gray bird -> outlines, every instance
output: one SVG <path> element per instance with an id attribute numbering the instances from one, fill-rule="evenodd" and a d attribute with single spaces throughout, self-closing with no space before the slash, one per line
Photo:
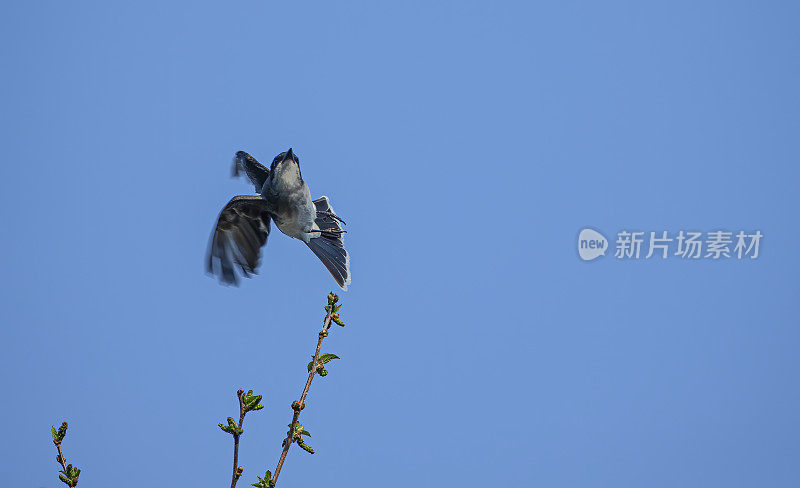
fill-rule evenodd
<path id="1" fill-rule="evenodd" d="M 237 267 L 245 278 L 257 272 L 260 261 L 260 254 L 270 232 L 270 220 L 274 221 L 280 232 L 304 242 L 323 263 L 342 289 L 346 290 L 351 281 L 348 252 L 344 248 L 342 236 L 345 232 L 340 225 L 346 223 L 335 214 L 326 195 L 312 201 L 309 188 L 302 178 L 298 158 L 290 149 L 275 156 L 269 170 L 245 151 L 236 152 L 233 162 L 233 176 L 239 176 L 243 171 L 255 187 L 256 195 L 246 195 L 234 196 L 221 212 L 208 249 L 207 272 L 217 275 L 222 283 L 238 285 Z"/>

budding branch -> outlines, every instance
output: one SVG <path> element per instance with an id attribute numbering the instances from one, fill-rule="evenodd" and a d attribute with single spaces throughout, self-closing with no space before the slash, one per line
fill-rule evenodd
<path id="1" fill-rule="evenodd" d="M 335 313 L 336 301 L 329 298 L 326 316 L 324 320 L 322 329 L 318 335 L 318 340 L 310 371 L 299 401 L 293 402 L 292 407 L 294 412 L 291 423 L 288 430 L 286 439 L 284 439 L 282 452 L 273 476 L 273 485 L 276 483 L 289 450 L 293 442 L 295 435 L 295 429 L 298 423 L 301 410 L 305 407 L 304 403 L 310 389 L 311 384 L 320 364 L 318 364 L 322 343 L 324 339 L 328 334 Z"/>

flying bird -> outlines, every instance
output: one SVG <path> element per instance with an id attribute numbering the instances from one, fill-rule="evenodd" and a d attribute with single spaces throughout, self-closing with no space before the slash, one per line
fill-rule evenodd
<path id="1" fill-rule="evenodd" d="M 238 151 L 233 160 L 233 176 L 246 175 L 255 188 L 256 195 L 241 195 L 233 197 L 220 213 L 209 246 L 206 266 L 209 273 L 217 275 L 222 283 L 238 285 L 239 280 L 237 268 L 244 278 L 256 274 L 260 262 L 261 248 L 265 245 L 270 232 L 270 222 L 274 221 L 281 232 L 306 244 L 322 262 L 342 289 L 346 290 L 351 281 L 349 254 L 344 247 L 342 226 L 345 222 L 336 215 L 326 195 L 312 201 L 309 188 L 302 178 L 298 158 L 291 149 L 275 156 L 269 170 L 246 152 Z"/>

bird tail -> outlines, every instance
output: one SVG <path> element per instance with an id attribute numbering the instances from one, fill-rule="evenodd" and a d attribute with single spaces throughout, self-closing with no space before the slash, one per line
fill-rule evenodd
<path id="1" fill-rule="evenodd" d="M 346 291 L 348 286 L 351 282 L 349 253 L 344 249 L 343 237 L 344 231 L 339 224 L 346 224 L 334 212 L 326 195 L 313 202 L 317 211 L 315 222 L 319 230 L 319 236 L 311 239 L 307 244 L 308 246 L 327 268 L 342 289 Z"/>

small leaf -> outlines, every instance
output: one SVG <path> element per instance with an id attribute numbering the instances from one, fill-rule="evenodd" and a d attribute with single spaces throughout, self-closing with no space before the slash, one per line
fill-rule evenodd
<path id="1" fill-rule="evenodd" d="M 58 439 L 58 434 L 56 428 L 53 426 L 51 426 L 51 430 L 54 441 Z"/>
<path id="2" fill-rule="evenodd" d="M 329 362 L 334 359 L 339 359 L 338 355 L 327 353 L 320 355 L 318 359 L 318 364 L 325 364 Z"/>

